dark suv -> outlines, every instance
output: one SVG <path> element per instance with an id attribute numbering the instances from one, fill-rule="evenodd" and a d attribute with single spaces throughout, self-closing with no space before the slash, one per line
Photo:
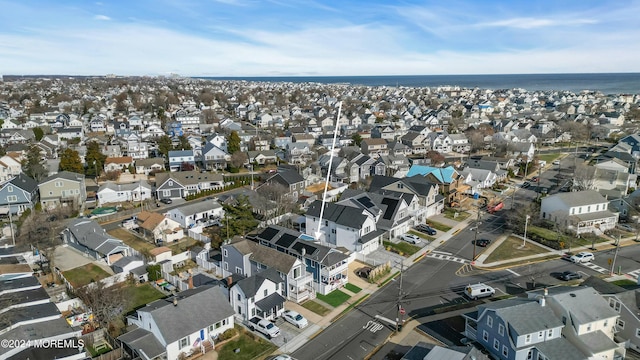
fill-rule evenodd
<path id="1" fill-rule="evenodd" d="M 429 235 L 436 235 L 436 230 L 425 224 L 420 224 L 416 226 L 415 229 L 421 232 L 425 233 Z"/>
<path id="2" fill-rule="evenodd" d="M 165 204 L 171 204 L 172 202 L 173 201 L 169 198 L 164 198 L 159 201 Z"/>

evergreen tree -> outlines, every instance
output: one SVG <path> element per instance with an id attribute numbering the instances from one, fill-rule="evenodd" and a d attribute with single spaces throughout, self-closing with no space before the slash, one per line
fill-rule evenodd
<path id="1" fill-rule="evenodd" d="M 48 169 L 45 160 L 42 159 L 38 146 L 31 146 L 28 150 L 26 158 L 22 161 L 23 172 L 28 176 L 39 182 L 48 176 Z"/>
<path id="2" fill-rule="evenodd" d="M 104 167 L 104 163 L 107 157 L 107 156 L 101 153 L 100 146 L 97 142 L 92 141 L 86 145 L 87 151 L 86 150 L 85 162 L 87 166 L 85 174 L 89 176 L 93 176 L 98 177 L 101 171 Z"/>
<path id="3" fill-rule="evenodd" d="M 32 129 L 35 137 L 35 140 L 38 141 L 42 140 L 42 139 L 44 136 L 44 131 L 43 129 L 39 127 L 36 127 Z"/>
<path id="4" fill-rule="evenodd" d="M 225 218 L 223 221 L 223 227 L 220 232 L 222 237 L 232 237 L 236 235 L 244 235 L 256 228 L 259 222 L 253 217 L 252 207 L 247 196 L 238 196 L 237 200 L 237 204 L 233 205 L 224 204 L 223 207 L 225 211 Z"/>
<path id="5" fill-rule="evenodd" d="M 172 149 L 172 143 L 170 138 L 168 135 L 164 135 L 158 139 L 158 148 L 161 154 L 166 157 L 168 156 L 168 152 Z"/>
<path id="6" fill-rule="evenodd" d="M 228 154 L 232 154 L 240 150 L 241 139 L 236 131 L 232 131 L 229 136 L 227 140 L 227 144 Z"/>
<path id="7" fill-rule="evenodd" d="M 186 135 L 180 135 L 178 139 L 179 139 L 179 143 L 175 149 L 176 150 L 190 150 L 192 149 L 191 144 L 190 144 Z"/>
<path id="8" fill-rule="evenodd" d="M 76 173 L 84 173 L 84 168 L 82 164 L 81 159 L 78 152 L 72 149 L 68 148 L 61 153 L 59 167 L 58 171 L 68 171 Z"/>
<path id="9" fill-rule="evenodd" d="M 352 135 L 352 140 L 354 141 L 354 145 L 360 147 L 362 140 L 363 140 L 360 134 L 356 133 Z"/>

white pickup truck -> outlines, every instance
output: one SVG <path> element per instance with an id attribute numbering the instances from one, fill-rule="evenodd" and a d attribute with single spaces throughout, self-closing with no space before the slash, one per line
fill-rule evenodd
<path id="1" fill-rule="evenodd" d="M 280 334 L 280 329 L 276 325 L 271 322 L 267 320 L 256 317 L 253 318 L 248 321 L 248 327 L 252 330 L 258 331 L 270 339 L 276 337 Z"/>

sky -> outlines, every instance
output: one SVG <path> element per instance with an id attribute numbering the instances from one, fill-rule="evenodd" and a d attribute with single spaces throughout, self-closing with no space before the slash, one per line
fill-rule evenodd
<path id="1" fill-rule="evenodd" d="M 161 75 L 178 74 L 184 76 L 338 76 L 572 73 L 640 72 L 640 0 L 537 0 L 533 1 L 507 0 L 388 1 L 372 0 L 352 1 L 312 0 L 105 0 L 98 2 L 79 0 L 0 0 L 0 74 L 9 75 L 61 74 L 74 75 Z"/>

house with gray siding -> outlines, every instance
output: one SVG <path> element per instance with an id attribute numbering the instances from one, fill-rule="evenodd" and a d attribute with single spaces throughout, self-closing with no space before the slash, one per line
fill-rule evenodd
<path id="1" fill-rule="evenodd" d="M 168 211 L 165 216 L 179 223 L 184 229 L 196 226 L 209 226 L 215 220 L 221 219 L 224 215 L 224 210 L 220 204 L 213 200 L 206 200 L 198 202 L 186 204 Z"/>
<path id="2" fill-rule="evenodd" d="M 67 171 L 63 171 L 50 176 L 43 180 L 38 186 L 39 187 L 40 201 L 43 209 L 51 209 L 61 205 L 64 206 L 70 206 L 76 209 L 82 209 L 86 198 L 86 192 L 85 179 L 84 175 Z"/>
<path id="3" fill-rule="evenodd" d="M 29 209 L 33 210 L 35 205 L 38 201 L 38 185 L 36 181 L 22 173 L 20 174 L 4 184 L 0 185 L 0 213 L 10 212 L 15 215 L 21 215 L 25 210 Z"/>
<path id="4" fill-rule="evenodd" d="M 61 235 L 64 243 L 97 260 L 101 260 L 106 262 L 106 264 L 111 265 L 122 258 L 131 255 L 132 251 L 123 241 L 112 237 L 95 221 L 83 218 L 78 218 L 70 221 L 67 228 L 63 230 Z"/>
<path id="5" fill-rule="evenodd" d="M 221 174 L 213 173 L 201 173 L 197 171 L 183 171 L 185 172 L 163 173 L 156 174 L 156 198 L 159 200 L 167 198 L 170 199 L 177 199 L 187 197 L 185 196 L 207 190 L 222 188 L 224 184 L 224 180 Z"/>
<path id="6" fill-rule="evenodd" d="M 284 286 L 284 295 L 287 299 L 298 303 L 310 299 L 315 298 L 315 293 L 313 289 L 313 276 L 305 270 L 305 267 L 302 261 L 296 257 L 277 250 L 246 239 L 238 239 L 228 244 L 222 245 L 222 261 L 223 275 L 228 276 L 234 273 L 238 273 L 247 276 L 251 276 L 268 269 L 275 269 L 280 277 L 285 281 Z"/>
<path id="7" fill-rule="evenodd" d="M 284 281 L 275 269 L 271 268 L 258 273 L 254 275 L 238 281 L 230 289 L 230 294 L 229 298 L 231 305 L 240 321 L 245 322 L 256 316 L 268 320 L 274 320 L 282 315 L 284 311 L 284 303 L 286 300 L 283 295 L 284 291 Z"/>
<path id="8" fill-rule="evenodd" d="M 250 240 L 255 241 L 262 245 L 267 246 L 296 257 L 304 264 L 305 271 L 313 275 L 313 288 L 315 292 L 325 295 L 341 286 L 348 281 L 348 272 L 349 256 L 336 249 L 314 242 L 313 238 L 300 232 L 275 225 L 266 228 L 260 233 L 251 237 L 247 236 Z"/>

